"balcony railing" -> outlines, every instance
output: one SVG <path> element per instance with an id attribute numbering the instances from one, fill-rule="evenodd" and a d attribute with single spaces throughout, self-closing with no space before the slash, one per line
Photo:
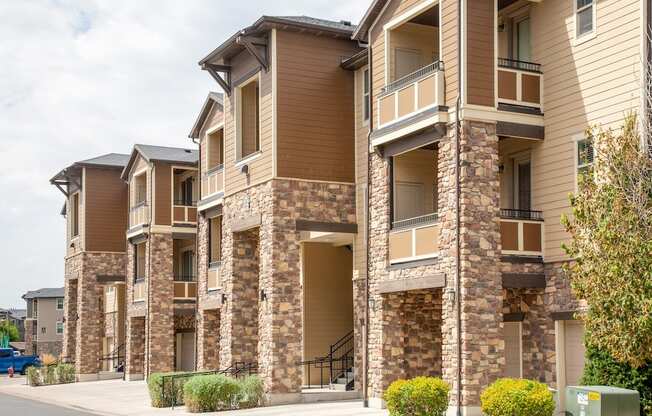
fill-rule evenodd
<path id="1" fill-rule="evenodd" d="M 133 288 L 133 301 L 136 302 L 140 301 L 144 301 L 146 297 L 146 284 L 143 278 L 135 281 Z"/>
<path id="2" fill-rule="evenodd" d="M 378 99 L 378 126 L 382 127 L 409 117 L 417 113 L 444 103 L 444 89 L 443 62 L 436 61 L 387 85 L 382 89 Z"/>
<path id="3" fill-rule="evenodd" d="M 544 225 L 543 220 L 543 215 L 541 211 L 534 211 L 510 209 L 501 209 L 500 214 L 501 215 L 500 226 L 502 249 L 503 254 L 518 255 L 532 255 L 541 256 L 543 253 L 543 242 L 544 234 L 543 229 Z"/>
<path id="4" fill-rule="evenodd" d="M 196 276 L 193 274 L 175 274 L 174 277 L 174 281 L 177 282 L 191 282 L 196 280 Z"/>
<path id="5" fill-rule="evenodd" d="M 498 93 L 497 99 L 499 104 L 504 104 L 530 108 L 542 112 L 543 102 L 543 75 L 540 64 L 503 58 L 498 58 L 497 65 L 497 71 Z"/>
<path id="6" fill-rule="evenodd" d="M 149 212 L 148 205 L 145 200 L 131 207 L 129 220 L 130 228 L 141 224 L 145 224 L 149 222 Z"/>
<path id="7" fill-rule="evenodd" d="M 389 255 L 390 263 L 401 263 L 411 261 L 422 260 L 435 257 L 439 250 L 440 223 L 436 222 L 437 218 L 437 213 L 427 215 L 395 222 L 389 236 Z"/>
<path id="8" fill-rule="evenodd" d="M 191 299 L 195 299 L 197 294 L 197 283 L 194 279 L 194 275 L 191 280 L 177 280 L 177 276 L 175 274 L 173 285 L 174 285 L 173 292 L 174 299 L 186 300 Z"/>
<path id="9" fill-rule="evenodd" d="M 173 207 L 173 222 L 176 223 L 190 223 L 188 224 L 196 223 L 197 219 L 197 210 L 195 201 L 190 202 L 188 201 L 175 201 Z"/>
<path id="10" fill-rule="evenodd" d="M 224 190 L 224 185 L 223 181 L 224 177 L 224 169 L 222 164 L 221 164 L 207 171 L 202 177 L 201 185 L 202 189 L 202 196 L 205 197 L 210 196 Z"/>
<path id="11" fill-rule="evenodd" d="M 208 271 L 207 276 L 207 291 L 215 290 L 219 289 L 220 279 L 219 281 L 219 276 L 221 265 L 221 261 L 215 261 L 209 263 Z"/>

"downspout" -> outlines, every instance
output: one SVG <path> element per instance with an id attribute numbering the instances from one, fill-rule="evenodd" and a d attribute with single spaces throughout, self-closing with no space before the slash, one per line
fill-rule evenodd
<path id="1" fill-rule="evenodd" d="M 463 78 L 462 55 L 463 51 L 462 44 L 462 0 L 458 0 L 457 31 L 457 45 L 458 49 L 457 62 L 458 74 L 456 107 L 455 116 L 455 135 L 456 139 L 455 152 L 456 202 L 456 258 L 455 281 L 455 289 L 454 294 L 455 298 L 456 318 L 457 356 L 457 369 L 456 380 L 457 384 L 456 388 L 457 392 L 456 398 L 457 404 L 457 416 L 462 416 L 461 406 L 462 402 L 461 397 L 462 390 L 461 386 L 462 370 L 461 357 L 462 359 L 461 334 L 461 296 L 460 292 L 461 282 L 461 232 L 460 228 L 461 222 L 461 208 L 460 204 L 461 188 L 460 170 L 461 134 L 460 109 L 462 102 L 462 82 Z"/>
<path id="2" fill-rule="evenodd" d="M 151 280 L 152 282 L 151 269 L 151 254 L 152 238 L 151 227 L 153 223 L 153 197 L 154 193 L 153 184 L 154 166 L 153 169 L 150 169 L 149 185 L 150 193 L 150 207 L 149 230 L 147 240 L 148 253 L 147 254 L 147 297 L 146 318 L 145 322 L 147 331 L 146 349 L 147 365 L 145 377 L 147 379 L 150 373 L 150 368 L 151 358 L 150 354 L 151 334 L 150 311 L 150 306 L 152 299 Z"/>
<path id="3" fill-rule="evenodd" d="M 364 320 L 363 343 L 363 406 L 369 408 L 368 381 L 368 361 L 369 351 L 368 346 L 369 324 L 369 288 L 370 250 L 369 243 L 370 229 L 369 212 L 370 200 L 371 178 L 371 163 L 369 155 L 369 151 L 371 143 L 371 135 L 373 128 L 373 107 L 372 103 L 373 89 L 372 83 L 373 78 L 372 73 L 372 53 L 371 46 L 369 43 L 367 51 L 368 57 L 369 87 L 369 130 L 367 136 L 367 144 L 366 148 L 367 156 L 367 184 L 365 194 L 366 197 L 364 210 L 365 214 L 365 234 L 364 238 L 366 253 L 366 262 L 365 285 L 364 297 L 365 311 Z"/>
<path id="4" fill-rule="evenodd" d="M 195 308 L 195 337 L 194 354 L 195 358 L 194 363 L 194 368 L 196 372 L 198 369 L 197 363 L 198 361 L 198 321 L 197 317 L 199 313 L 198 306 L 199 308 L 199 237 L 199 221 L 200 213 L 197 211 L 197 224 L 195 242 L 195 253 L 197 274 Z M 201 155 L 201 147 L 200 142 L 197 142 L 196 139 L 191 137 L 193 143 L 198 146 L 198 197 L 197 201 L 201 201 L 201 164 L 202 160 Z"/>

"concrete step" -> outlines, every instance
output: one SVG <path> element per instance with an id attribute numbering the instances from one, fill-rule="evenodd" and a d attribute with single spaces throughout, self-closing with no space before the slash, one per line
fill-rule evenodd
<path id="1" fill-rule="evenodd" d="M 361 393 L 357 391 L 324 390 L 320 390 L 316 391 L 304 390 L 301 395 L 302 399 L 302 403 L 312 403 L 328 401 L 349 400 L 355 400 L 361 398 Z"/>
<path id="2" fill-rule="evenodd" d="M 98 379 L 101 380 L 123 379 L 123 374 L 122 372 L 108 371 L 100 371 L 98 375 Z"/>

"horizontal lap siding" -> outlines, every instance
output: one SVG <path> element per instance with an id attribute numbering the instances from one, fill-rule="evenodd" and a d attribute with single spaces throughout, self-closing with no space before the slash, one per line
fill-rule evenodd
<path id="1" fill-rule="evenodd" d="M 127 215 L 128 211 L 127 200 L 127 185 L 120 177 L 121 170 L 117 169 L 87 168 L 85 170 L 85 238 L 85 250 L 90 251 L 125 252 L 125 232 L 127 228 Z"/>
<path id="2" fill-rule="evenodd" d="M 456 0 L 443 0 L 441 4 L 441 34 L 442 61 L 444 62 L 445 86 L 445 97 L 446 105 L 451 107 L 456 105 L 458 82 L 458 53 L 459 49 L 457 44 L 458 8 Z"/>
<path id="3" fill-rule="evenodd" d="M 488 106 L 494 107 L 494 73 L 495 69 L 494 60 L 494 2 L 485 0 L 468 0 L 467 7 L 467 88 L 467 96 L 469 104 Z"/>
<path id="4" fill-rule="evenodd" d="M 366 251 L 366 243 L 365 238 L 366 234 L 365 211 L 366 203 L 364 190 L 366 189 L 368 182 L 368 139 L 369 127 L 363 123 L 363 80 L 364 68 L 355 72 L 355 103 L 354 107 L 355 123 L 355 132 L 356 136 L 355 140 L 356 192 L 356 221 L 358 225 L 358 232 L 355 236 L 354 253 L 354 278 L 358 277 L 362 278 L 366 277 L 366 264 L 367 260 Z"/>
<path id="5" fill-rule="evenodd" d="M 279 30 L 277 34 L 278 127 L 277 138 L 277 150 L 278 176 L 315 180 L 354 182 L 354 116 L 351 110 L 353 106 L 353 73 L 342 69 L 340 65 L 343 58 L 353 55 L 358 49 L 354 42 Z"/>
<path id="6" fill-rule="evenodd" d="M 164 163 L 156 163 L 154 168 L 155 180 L 154 205 L 155 203 L 155 219 L 154 223 L 157 225 L 171 225 L 172 195 L 171 185 L 172 176 L 171 165 Z"/>
<path id="7" fill-rule="evenodd" d="M 201 177 L 206 173 L 208 164 L 207 142 L 206 131 L 207 131 L 223 122 L 223 112 L 219 110 L 217 105 L 214 105 L 212 109 L 200 131 L 200 139 L 201 159 L 200 163 L 201 173 Z"/>
<path id="8" fill-rule="evenodd" d="M 593 124 L 599 124 L 605 127 L 618 127 L 627 111 L 637 109 L 639 105 L 640 37 L 640 0 L 602 0 L 597 3 L 597 37 L 580 44 L 573 45 L 574 31 L 572 1 L 546 1 L 531 7 L 533 61 L 542 64 L 544 74 L 545 138 L 543 143 L 533 148 L 533 207 L 544 211 L 545 221 L 545 261 L 556 261 L 566 259 L 560 245 L 569 238 L 560 224 L 560 216 L 570 211 L 568 194 L 575 191 L 575 157 L 574 136 L 581 135 L 586 127 Z"/>
<path id="9" fill-rule="evenodd" d="M 235 119 L 236 113 L 234 100 L 235 96 L 235 91 L 229 96 L 224 96 L 225 112 L 225 134 L 224 138 L 225 146 L 225 195 L 231 195 L 255 184 L 271 179 L 273 172 L 273 126 L 272 77 L 271 66 L 269 72 L 261 70 L 260 75 L 260 138 L 262 155 L 249 163 L 249 175 L 240 172 L 240 168 L 235 166 L 237 145 L 236 140 Z M 234 82 L 241 79 L 253 70 L 259 67 L 258 62 L 247 51 L 243 51 L 232 59 L 230 63 L 232 67 L 232 78 Z"/>

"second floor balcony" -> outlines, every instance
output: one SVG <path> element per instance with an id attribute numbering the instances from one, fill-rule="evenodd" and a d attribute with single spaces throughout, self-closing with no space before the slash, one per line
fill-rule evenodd
<path id="1" fill-rule="evenodd" d="M 499 58 L 497 64 L 497 104 L 499 109 L 534 114 L 543 114 L 543 74 L 541 70 L 541 65 L 535 63 L 504 58 Z"/>
<path id="2" fill-rule="evenodd" d="M 543 256 L 543 242 L 544 234 L 543 230 L 544 226 L 543 213 L 539 211 L 512 209 L 500 209 L 500 229 L 502 249 L 502 253 L 508 255 L 537 256 Z"/>

